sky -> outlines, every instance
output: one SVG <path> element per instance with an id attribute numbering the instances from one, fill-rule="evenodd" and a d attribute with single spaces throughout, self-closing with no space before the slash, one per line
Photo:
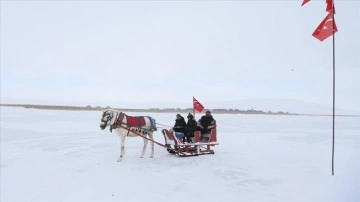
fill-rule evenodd
<path id="1" fill-rule="evenodd" d="M 146 103 L 162 102 L 171 103 L 165 106 L 177 107 L 177 103 L 191 103 L 193 95 L 204 105 L 212 101 L 220 102 L 247 99 L 290 99 L 332 106 L 333 87 L 332 38 L 321 42 L 310 35 L 327 14 L 325 1 L 311 1 L 301 8 L 301 0 L 287 1 L 91 1 L 1 1 L 1 63 L 1 103 L 19 104 L 92 105 L 126 107 L 125 103 L 140 102 L 147 106 L 151 105 Z M 336 107 L 360 111 L 360 56 L 360 24 L 355 21 L 360 18 L 360 1 L 339 1 L 335 1 L 336 13 L 335 19 L 339 31 L 335 34 L 336 88 Z"/>
<path id="2" fill-rule="evenodd" d="M 285 116 L 216 114 L 219 145 L 214 148 L 215 154 L 192 157 L 179 157 L 169 154 L 165 149 L 156 144 L 154 158 L 150 158 L 150 143 L 143 158 L 139 158 L 144 142 L 139 138 L 125 138 L 125 155 L 122 162 L 117 162 L 120 151 L 119 137 L 107 129 L 100 130 L 101 111 L 73 111 L 41 110 L 7 107 L 1 107 L 1 113 L 1 165 L 0 202 L 24 201 L 29 202 L 100 202 L 138 201 L 159 202 L 196 202 L 201 201 L 216 202 L 220 201 L 233 202 L 243 201 L 254 202 L 360 202 L 359 186 L 360 168 L 360 142 L 358 118 L 339 117 L 337 124 L 334 176 L 331 171 L 331 117 L 321 116 Z M 173 126 L 175 113 L 147 113 L 162 124 Z M 165 139 L 159 130 L 153 135 L 156 141 L 163 144 Z M 142 115 L 128 111 L 128 115 Z"/>

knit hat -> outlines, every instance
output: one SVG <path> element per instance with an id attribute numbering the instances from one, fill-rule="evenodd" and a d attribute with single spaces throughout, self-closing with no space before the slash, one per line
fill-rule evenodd
<path id="1" fill-rule="evenodd" d="M 190 112 L 187 117 L 188 118 L 193 118 L 193 116 Z"/>

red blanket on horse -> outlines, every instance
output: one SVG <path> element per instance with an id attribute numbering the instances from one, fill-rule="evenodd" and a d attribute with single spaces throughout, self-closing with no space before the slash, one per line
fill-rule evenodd
<path id="1" fill-rule="evenodd" d="M 128 127 L 140 127 L 146 125 L 145 118 L 142 116 L 126 116 L 127 123 Z"/>

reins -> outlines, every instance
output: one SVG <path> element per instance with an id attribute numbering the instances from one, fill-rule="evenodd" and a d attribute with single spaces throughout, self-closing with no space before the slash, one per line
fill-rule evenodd
<path id="1" fill-rule="evenodd" d="M 155 124 L 157 125 L 164 126 L 166 127 L 157 127 L 160 128 L 172 128 L 173 126 L 163 124 L 157 123 Z"/>

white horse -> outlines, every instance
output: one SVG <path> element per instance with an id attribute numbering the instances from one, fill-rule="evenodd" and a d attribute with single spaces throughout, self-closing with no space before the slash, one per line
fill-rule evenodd
<path id="1" fill-rule="evenodd" d="M 151 151 L 150 158 L 154 158 L 154 151 L 153 132 L 157 130 L 156 125 L 155 119 L 151 117 L 147 116 L 137 116 L 135 117 L 126 115 L 126 114 L 117 110 L 110 109 L 104 111 L 102 115 L 100 127 L 103 131 L 109 125 L 111 133 L 114 129 L 120 137 L 120 155 L 117 162 L 121 161 L 125 154 L 125 149 L 124 145 L 126 136 L 133 137 L 139 137 L 143 136 L 144 143 L 142 152 L 140 156 L 142 158 L 144 157 L 148 141 L 148 139 L 151 140 Z"/>

